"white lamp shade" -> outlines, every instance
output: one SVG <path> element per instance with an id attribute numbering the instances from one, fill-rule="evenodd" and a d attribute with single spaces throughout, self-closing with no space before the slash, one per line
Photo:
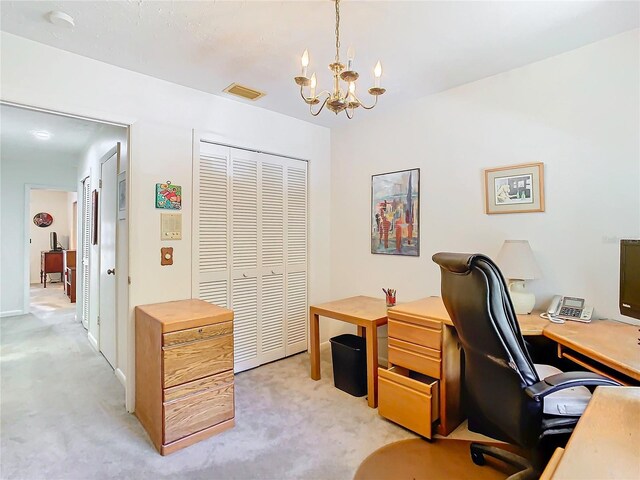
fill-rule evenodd
<path id="1" fill-rule="evenodd" d="M 506 240 L 503 245 L 496 258 L 496 262 L 503 274 L 508 279 L 512 279 L 529 280 L 539 278 L 542 276 L 541 272 L 536 262 L 531 248 L 528 241 L 524 240 Z"/>

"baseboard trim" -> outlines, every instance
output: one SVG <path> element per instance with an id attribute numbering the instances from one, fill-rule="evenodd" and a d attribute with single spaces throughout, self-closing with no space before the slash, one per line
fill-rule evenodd
<path id="1" fill-rule="evenodd" d="M 99 352 L 99 348 L 97 340 L 92 334 L 89 330 L 88 334 L 88 338 L 89 342 L 94 349 L 98 352 Z"/>
<path id="2" fill-rule="evenodd" d="M 118 368 L 116 368 L 115 371 L 115 375 L 121 383 L 125 388 L 126 390 L 126 377 L 124 373 Z"/>
<path id="3" fill-rule="evenodd" d="M 12 311 L 8 311 L 0 312 L 0 317 L 5 317 L 14 316 L 25 315 L 26 313 L 21 310 L 10 310 Z"/>

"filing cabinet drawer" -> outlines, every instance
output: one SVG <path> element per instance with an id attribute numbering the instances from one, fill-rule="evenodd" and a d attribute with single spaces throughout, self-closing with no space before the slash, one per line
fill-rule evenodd
<path id="1" fill-rule="evenodd" d="M 441 331 L 412 323 L 408 323 L 403 321 L 388 319 L 388 335 L 393 338 L 431 348 L 440 351 L 441 349 Z"/>
<path id="2" fill-rule="evenodd" d="M 181 343 L 185 343 L 233 333 L 233 322 L 229 321 L 230 322 L 219 323 L 183 330 L 163 334 L 163 346 L 169 346 Z"/>
<path id="3" fill-rule="evenodd" d="M 389 337 L 388 344 L 388 359 L 390 364 L 396 365 L 439 379 L 441 378 L 441 358 L 440 351 L 396 339 Z"/>
<path id="4" fill-rule="evenodd" d="M 229 334 L 198 341 L 162 347 L 164 368 L 163 387 L 166 388 L 199 379 L 217 373 L 233 369 L 233 336 Z"/>
<path id="5" fill-rule="evenodd" d="M 378 407 L 380 415 L 413 431 L 430 439 L 432 435 L 432 424 L 439 418 L 438 393 L 439 386 L 437 380 L 423 375 L 417 374 L 399 366 L 395 366 L 390 369 L 380 368 L 378 378 L 379 403 Z"/>
<path id="6" fill-rule="evenodd" d="M 442 331 L 442 324 L 441 320 L 434 319 L 423 316 L 395 310 L 395 309 L 407 307 L 406 305 L 403 305 L 390 309 L 388 317 L 389 320 L 395 320 L 420 326 L 438 331 Z"/>
<path id="7" fill-rule="evenodd" d="M 231 382 L 216 389 L 207 389 L 163 404 L 164 416 L 164 444 L 169 443 L 230 419 L 234 418 L 234 386 Z"/>
<path id="8" fill-rule="evenodd" d="M 233 383 L 234 379 L 234 372 L 230 370 L 221 373 L 169 388 L 163 389 L 163 402 L 169 402 L 175 400 L 206 390 L 211 390 L 218 389 L 226 385 Z"/>

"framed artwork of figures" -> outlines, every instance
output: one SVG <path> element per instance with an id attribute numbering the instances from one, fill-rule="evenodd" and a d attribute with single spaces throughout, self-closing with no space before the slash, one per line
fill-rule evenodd
<path id="1" fill-rule="evenodd" d="M 377 254 L 411 256 L 419 256 L 419 247 L 420 243 L 419 228 L 420 169 L 411 169 L 372 176 L 371 197 L 371 254 Z"/>

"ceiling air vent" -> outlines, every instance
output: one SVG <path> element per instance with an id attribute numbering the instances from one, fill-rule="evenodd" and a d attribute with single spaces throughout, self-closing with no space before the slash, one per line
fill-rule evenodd
<path id="1" fill-rule="evenodd" d="M 223 90 L 224 92 L 244 98 L 250 100 L 254 101 L 264 96 L 265 93 L 234 83 L 233 83 Z"/>

